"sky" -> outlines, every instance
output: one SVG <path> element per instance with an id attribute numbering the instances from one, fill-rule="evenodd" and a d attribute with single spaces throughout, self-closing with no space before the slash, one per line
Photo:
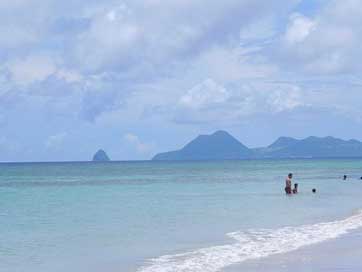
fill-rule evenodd
<path id="1" fill-rule="evenodd" d="M 148 160 L 156 153 L 180 148 L 199 134 L 208 134 L 221 129 L 226 130 L 250 148 L 269 145 L 280 136 L 302 138 L 312 135 L 361 140 L 362 110 L 362 1 L 358 0 L 172 0 L 63 0 L 0 0 L 0 161 L 64 161 L 89 160 L 98 149 L 103 148 L 113 160 Z"/>

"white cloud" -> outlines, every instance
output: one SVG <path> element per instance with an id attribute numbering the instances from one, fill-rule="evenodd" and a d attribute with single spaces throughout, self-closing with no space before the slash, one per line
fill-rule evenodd
<path id="1" fill-rule="evenodd" d="M 62 68 L 60 63 L 58 57 L 43 55 L 31 55 L 24 58 L 18 58 L 14 60 L 7 62 L 3 67 L 4 70 L 8 72 L 10 78 L 13 85 L 19 85 L 23 87 L 27 87 L 34 83 L 41 83 L 45 81 L 50 77 L 53 76 L 60 80 L 61 80 L 70 84 L 75 83 L 80 83 L 84 81 L 84 77 L 78 71 L 64 68 Z"/>
<path id="2" fill-rule="evenodd" d="M 157 66 L 158 70 L 168 67 L 176 61 L 183 60 L 196 55 L 211 47 L 233 41 L 239 42 L 241 28 L 244 37 L 250 37 L 251 30 L 247 30 L 250 24 L 254 25 L 253 30 L 257 29 L 258 36 L 269 36 L 272 31 L 268 28 L 270 24 L 257 25 L 253 23 L 260 21 L 265 16 L 271 19 L 275 14 L 275 8 L 280 7 L 279 11 L 286 10 L 299 1 L 294 0 L 287 3 L 280 1 L 266 2 L 262 0 L 228 0 L 221 2 L 216 1 L 207 3 L 207 8 L 205 8 L 205 2 L 200 0 L 168 1 L 138 1 L 124 1 L 120 4 L 114 5 L 110 3 L 103 5 L 89 14 L 90 27 L 80 34 L 74 45 L 76 49 L 75 54 L 83 68 L 93 71 L 97 71 L 101 69 L 112 70 L 120 67 L 127 68 L 136 64 L 147 63 Z"/>
<path id="3" fill-rule="evenodd" d="M 121 64 L 129 61 L 128 59 L 133 52 L 137 50 L 138 46 L 138 43 L 141 43 L 142 35 L 142 29 L 137 22 L 131 20 L 132 13 L 126 4 L 122 4 L 106 11 L 102 10 L 93 15 L 89 29 L 80 35 L 75 45 L 76 51 L 76 55 L 84 70 L 93 70 Z"/>
<path id="4" fill-rule="evenodd" d="M 277 71 L 275 66 L 259 56 L 259 48 L 251 47 L 242 47 L 234 45 L 235 46 L 213 47 L 208 49 L 192 62 L 192 67 L 189 72 L 192 75 L 199 75 L 212 78 L 217 81 L 223 84 L 238 81 L 244 79 L 266 79 L 274 76 Z"/>
<path id="5" fill-rule="evenodd" d="M 304 41 L 311 33 L 315 28 L 316 27 L 316 23 L 314 21 L 307 17 L 297 13 L 290 15 L 290 21 L 286 31 L 285 36 L 286 41 L 290 44 L 298 43 Z"/>
<path id="6" fill-rule="evenodd" d="M 251 82 L 246 84 L 241 80 L 225 87 L 218 85 L 212 79 L 208 79 L 192 88 L 180 97 L 177 107 L 164 106 L 167 108 L 160 112 L 170 117 L 177 123 L 194 123 L 201 124 L 222 123 L 225 125 L 236 124 L 248 119 L 252 119 L 257 116 L 264 115 L 276 114 L 288 111 L 292 111 L 311 104 L 318 105 L 318 101 L 313 103 L 312 96 L 306 94 L 311 92 L 303 89 L 297 85 L 288 83 L 269 82 Z"/>
<path id="7" fill-rule="evenodd" d="M 83 81 L 83 76 L 78 72 L 74 70 L 59 69 L 56 73 L 56 75 L 58 78 L 70 83 L 78 83 Z"/>
<path id="8" fill-rule="evenodd" d="M 16 84 L 25 85 L 38 81 L 43 81 L 56 72 L 56 65 L 52 59 L 48 57 L 44 56 L 30 56 L 23 59 L 17 59 L 10 62 L 6 65 L 10 73 L 11 78 Z"/>
<path id="9" fill-rule="evenodd" d="M 116 110 L 120 108 L 124 105 L 124 97 L 130 93 L 126 90 L 123 90 L 124 86 L 126 86 L 117 76 L 113 74 L 104 73 L 100 74 L 89 76 L 85 79 L 80 99 L 81 99 L 80 108 L 80 117 L 84 120 L 91 122 L 95 122 L 102 114 L 106 112 L 110 112 Z"/>
<path id="10" fill-rule="evenodd" d="M 128 133 L 123 136 L 124 140 L 130 144 L 131 144 L 136 148 L 137 152 L 144 154 L 148 154 L 152 153 L 155 147 L 155 145 L 142 142 L 138 136 L 134 134 L 130 133 Z"/>
<path id="11" fill-rule="evenodd" d="M 214 80 L 210 79 L 206 79 L 206 80 L 199 84 L 195 86 L 191 89 L 184 95 L 180 98 L 179 103 L 181 106 L 190 107 L 195 109 L 202 108 L 205 106 L 209 106 L 215 104 L 219 104 L 225 102 L 230 96 L 227 90 L 222 86 L 217 84 Z"/>
<path id="12" fill-rule="evenodd" d="M 358 102 L 361 95 L 361 83 L 348 84 L 361 78 L 362 36 L 362 2 L 358 0 L 345 0 L 317 1 L 319 6 L 312 13 L 299 8 L 300 0 L 281 1 L 249 0 L 230 0 L 220 1 L 184 0 L 162 1 L 158 0 L 90 1 L 81 0 L 67 1 L 39 0 L 0 1 L 0 113 L 4 118 L 2 124 L 20 124 L 23 113 L 20 108 L 31 108 L 38 119 L 49 118 L 49 126 L 59 126 L 57 121 L 74 122 L 74 129 L 87 128 L 87 132 L 78 132 L 83 136 L 93 129 L 95 134 L 107 127 L 132 127 L 138 135 L 131 134 L 123 139 L 131 148 L 132 153 L 145 152 L 153 145 L 144 143 L 145 123 L 156 121 L 158 127 L 170 131 L 169 126 L 188 128 L 197 123 L 196 129 L 205 124 L 217 126 L 245 122 L 253 123 L 266 116 L 277 119 L 281 116 L 291 116 L 295 112 L 307 114 L 304 107 L 351 113 L 349 117 L 360 114 Z M 61 135 L 54 135 L 49 138 L 48 146 L 60 139 Z"/>
<path id="13" fill-rule="evenodd" d="M 359 74 L 362 68 L 362 64 L 359 60 L 362 56 L 362 44 L 359 39 L 362 35 L 362 26 L 357 18 L 362 18 L 362 1 L 351 0 L 341 1 L 334 0 L 332 1 L 327 1 L 317 14 L 310 18 L 300 14 L 294 14 L 291 18 L 285 34 L 281 39 L 282 43 L 277 45 L 279 53 L 276 60 L 281 59 L 288 65 L 287 69 L 291 69 L 296 72 L 302 72 L 308 75 L 325 75 Z"/>
<path id="14" fill-rule="evenodd" d="M 286 84 L 287 85 L 279 86 L 274 86 L 274 89 L 269 96 L 267 100 L 273 112 L 278 112 L 289 111 L 294 109 L 298 107 L 305 106 L 303 100 L 302 102 L 302 97 L 300 88 L 297 86 Z"/>

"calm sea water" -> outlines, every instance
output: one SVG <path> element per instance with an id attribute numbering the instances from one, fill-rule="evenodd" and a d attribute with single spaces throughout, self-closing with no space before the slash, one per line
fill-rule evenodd
<path id="1" fill-rule="evenodd" d="M 221 271 L 231 265 L 252 258 L 257 258 L 290 251 L 302 246 L 331 239 L 362 226 L 361 202 L 362 188 L 362 160 L 279 160 L 257 161 L 192 162 L 47 163 L 0 164 L 0 271 L 9 272 L 93 271 L 126 272 L 196 272 Z M 284 193 L 284 179 L 288 172 L 294 172 L 294 181 L 299 183 L 300 194 L 288 198 Z M 344 174 L 349 176 L 347 182 L 341 181 Z M 317 194 L 311 194 L 312 188 L 317 188 Z"/>

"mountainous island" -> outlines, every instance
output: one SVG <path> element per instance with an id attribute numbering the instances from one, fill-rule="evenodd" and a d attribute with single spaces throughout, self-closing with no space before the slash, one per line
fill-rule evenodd
<path id="1" fill-rule="evenodd" d="M 105 162 L 110 161 L 110 159 L 106 152 L 103 150 L 101 149 L 97 151 L 94 155 L 92 161 L 97 162 Z"/>
<path id="2" fill-rule="evenodd" d="M 218 131 L 211 135 L 201 135 L 189 143 L 183 148 L 180 150 L 157 154 L 152 160 L 204 160 L 233 159 L 244 159 L 248 158 L 252 155 L 252 151 L 248 148 L 242 144 L 236 139 L 225 131 Z"/>
<path id="3" fill-rule="evenodd" d="M 332 137 L 316 137 L 312 136 L 304 139 L 298 139 L 287 137 L 281 137 L 267 147 L 255 148 L 248 148 L 226 131 L 218 131 L 210 135 L 201 135 L 196 138 L 179 150 L 156 154 L 152 160 L 160 161 L 175 160 L 226 160 L 276 158 L 332 158 L 355 157 L 362 157 L 362 142 L 355 140 L 343 140 Z"/>

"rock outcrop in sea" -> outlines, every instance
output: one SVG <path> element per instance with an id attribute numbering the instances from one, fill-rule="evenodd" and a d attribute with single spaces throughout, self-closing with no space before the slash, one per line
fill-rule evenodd
<path id="1" fill-rule="evenodd" d="M 94 155 L 92 160 L 96 162 L 103 162 L 110 161 L 110 159 L 106 152 L 103 150 L 101 149 L 97 151 Z"/>

